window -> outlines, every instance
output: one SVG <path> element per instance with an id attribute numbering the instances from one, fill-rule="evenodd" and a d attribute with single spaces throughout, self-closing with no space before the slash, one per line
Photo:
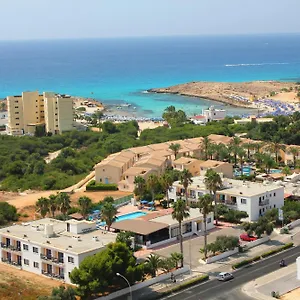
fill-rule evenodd
<path id="1" fill-rule="evenodd" d="M 37 121 L 39 119 L 37 116 Z"/>
<path id="2" fill-rule="evenodd" d="M 70 263 L 74 263 L 74 258 L 69 256 L 68 257 L 68 262 Z"/>
<path id="3" fill-rule="evenodd" d="M 34 253 L 38 253 L 38 248 L 37 247 L 33 247 L 33 251 Z"/>
<path id="4" fill-rule="evenodd" d="M 272 197 L 272 194 L 270 194 L 270 197 Z"/>
<path id="5" fill-rule="evenodd" d="M 15 114 L 19 114 L 19 112 L 15 112 Z"/>
<path id="6" fill-rule="evenodd" d="M 241 204 L 247 204 L 247 199 L 241 198 Z"/>
<path id="7" fill-rule="evenodd" d="M 28 251 L 29 249 L 29 248 L 27 244 L 23 244 L 23 249 Z"/>
<path id="8" fill-rule="evenodd" d="M 17 120 L 19 120 L 19 117 L 16 117 L 18 118 L 14 118 Z"/>
<path id="9" fill-rule="evenodd" d="M 34 264 L 33 262 L 34 268 L 39 268 L 39 263 L 38 262 L 34 262 Z"/>
<path id="10" fill-rule="evenodd" d="M 18 109 L 20 107 L 16 106 L 15 105 L 15 109 Z"/>
<path id="11" fill-rule="evenodd" d="M 274 196 L 275 198 L 276 194 L 274 191 Z"/>
<path id="12" fill-rule="evenodd" d="M 16 123 L 16 126 L 20 125 L 18 124 L 20 123 Z"/>
<path id="13" fill-rule="evenodd" d="M 276 205 L 274 203 L 274 208 L 276 208 Z"/>
<path id="14" fill-rule="evenodd" d="M 24 265 L 29 265 L 29 260 L 28 259 L 24 259 Z"/>
<path id="15" fill-rule="evenodd" d="M 209 223 L 211 223 L 211 217 L 209 218 L 207 218 L 206 222 Z"/>
<path id="16" fill-rule="evenodd" d="M 259 197 L 259 201 L 261 201 L 261 197 Z"/>
<path id="17" fill-rule="evenodd" d="M 263 195 L 263 201 L 265 197 Z"/>

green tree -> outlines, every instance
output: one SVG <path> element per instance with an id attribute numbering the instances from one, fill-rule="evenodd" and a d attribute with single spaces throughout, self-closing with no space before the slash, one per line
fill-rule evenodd
<path id="1" fill-rule="evenodd" d="M 293 167 L 296 168 L 297 162 L 297 158 L 299 155 L 299 151 L 297 147 L 291 147 L 290 146 L 289 151 L 293 156 Z"/>
<path id="2" fill-rule="evenodd" d="M 182 227 L 182 221 L 185 219 L 189 217 L 189 210 L 186 204 L 186 202 L 180 199 L 179 199 L 173 204 L 173 208 L 172 217 L 173 219 L 177 220 L 178 224 L 179 232 L 180 250 L 181 256 L 182 254 L 181 263 L 181 267 L 183 267 L 183 246 Z"/>
<path id="3" fill-rule="evenodd" d="M 118 233 L 116 238 L 116 242 L 120 242 L 125 244 L 128 246 L 126 247 L 132 248 L 132 239 L 134 236 L 134 234 L 132 232 L 122 231 Z M 132 250 L 134 250 L 133 248 Z"/>
<path id="4" fill-rule="evenodd" d="M 239 148 L 237 154 L 239 159 L 241 172 L 241 176 L 243 176 L 243 169 L 244 161 L 246 154 L 247 153 L 243 150 L 245 149 Z"/>
<path id="5" fill-rule="evenodd" d="M 205 260 L 207 257 L 207 215 L 211 212 L 213 211 L 212 198 L 213 197 L 209 194 L 205 194 L 205 195 L 199 197 L 199 205 L 200 213 L 204 214 L 203 215 L 204 234 L 204 252 Z"/>
<path id="6" fill-rule="evenodd" d="M 285 145 L 282 144 L 275 140 L 272 142 L 271 142 L 267 148 L 271 153 L 275 153 L 275 162 L 278 163 L 278 159 L 280 150 L 285 150 Z"/>
<path id="7" fill-rule="evenodd" d="M 36 203 L 36 208 L 38 212 L 39 212 L 42 217 L 42 218 L 46 218 L 45 217 L 49 211 L 49 199 L 44 197 L 42 197 L 38 199 Z"/>
<path id="8" fill-rule="evenodd" d="M 53 218 L 55 217 L 55 213 L 58 207 L 57 199 L 57 195 L 56 195 L 53 194 L 49 196 L 49 210 L 51 213 Z"/>
<path id="9" fill-rule="evenodd" d="M 180 148 L 181 150 L 181 145 L 178 143 L 171 143 L 171 146 L 170 144 L 169 149 L 172 150 L 176 161 Z"/>
<path id="10" fill-rule="evenodd" d="M 152 199 L 153 203 L 155 199 L 155 190 L 159 181 L 157 175 L 153 174 L 150 174 L 146 181 L 146 185 L 148 190 L 151 192 Z"/>
<path id="11" fill-rule="evenodd" d="M 12 221 L 16 221 L 18 220 L 18 216 L 16 207 L 7 203 L 8 202 L 0 202 L 0 225 L 5 225 L 10 222 Z"/>
<path id="12" fill-rule="evenodd" d="M 59 209 L 64 216 L 65 220 L 67 217 L 67 213 L 71 206 L 71 202 L 69 194 L 65 193 L 66 192 L 62 192 L 57 195 L 57 201 Z"/>
<path id="13" fill-rule="evenodd" d="M 160 267 L 164 272 L 168 273 L 173 269 L 175 268 L 175 264 L 174 260 L 170 257 L 164 259 L 161 259 L 160 265 Z"/>
<path id="14" fill-rule="evenodd" d="M 286 176 L 291 174 L 291 171 L 289 167 L 287 166 L 286 166 L 282 169 L 282 173 Z"/>
<path id="15" fill-rule="evenodd" d="M 237 163 L 237 159 L 238 153 L 241 147 L 241 142 L 240 138 L 236 137 L 234 137 L 230 143 L 229 146 L 229 148 L 234 158 L 234 164 L 236 167 Z"/>
<path id="16" fill-rule="evenodd" d="M 127 283 L 115 273 L 119 273 L 126 277 L 131 285 L 142 279 L 144 272 L 144 266 L 137 264 L 137 261 L 132 252 L 124 243 L 110 243 L 103 251 L 99 252 L 94 255 L 88 256 L 81 262 L 79 268 L 75 267 L 71 273 L 70 276 L 71 281 L 78 286 L 77 291 L 80 296 L 84 299 L 89 299 L 93 297 L 98 297 L 99 293 L 105 293 L 115 291 L 119 289 L 127 287 Z"/>
<path id="17" fill-rule="evenodd" d="M 207 160 L 208 160 L 208 152 L 211 145 L 211 141 L 208 136 L 205 136 L 200 144 L 201 149 L 204 153 L 204 159 Z"/>
<path id="18" fill-rule="evenodd" d="M 255 145 L 251 142 L 245 142 L 247 143 L 243 143 L 242 145 L 245 150 L 246 148 L 247 154 L 247 159 L 250 160 L 250 154 L 251 150 L 255 149 Z"/>
<path id="19" fill-rule="evenodd" d="M 167 207 L 169 207 L 169 196 L 168 192 L 174 181 L 172 175 L 171 176 L 170 172 L 166 172 L 161 176 L 160 181 L 161 185 L 165 194 L 166 199 L 167 203 Z"/>
<path id="20" fill-rule="evenodd" d="M 83 217 L 86 218 L 92 206 L 92 201 L 89 197 L 83 196 L 78 199 L 78 204 L 80 208 L 80 211 Z"/>
<path id="21" fill-rule="evenodd" d="M 210 192 L 211 195 L 213 195 L 214 203 L 214 216 L 216 223 L 216 225 L 218 225 L 217 202 L 216 192 L 221 189 L 223 185 L 222 180 L 220 176 L 217 172 L 212 169 L 208 169 L 206 172 L 204 182 L 206 187 Z"/>
<path id="22" fill-rule="evenodd" d="M 146 182 L 144 178 L 140 176 L 136 176 L 134 180 L 135 187 L 134 192 L 135 195 L 139 197 L 139 201 L 145 192 L 146 188 Z"/>
<path id="23" fill-rule="evenodd" d="M 162 266 L 161 265 L 162 260 L 159 255 L 155 254 L 150 254 L 148 258 L 146 260 L 146 268 L 150 274 L 153 278 L 156 277 L 158 269 Z"/>
<path id="24" fill-rule="evenodd" d="M 171 260 L 172 258 L 175 264 L 176 270 L 178 267 L 178 263 L 183 260 L 183 255 L 180 253 L 176 252 L 172 252 L 171 255 Z"/>
<path id="25" fill-rule="evenodd" d="M 53 287 L 51 296 L 40 296 L 39 295 L 38 300 L 76 300 L 76 293 L 74 289 L 72 287 L 68 286 L 69 287 L 59 286 L 61 287 L 54 288 Z"/>
<path id="26" fill-rule="evenodd" d="M 108 227 L 108 231 L 110 231 L 110 228 L 113 222 L 115 222 L 117 218 L 116 216 L 117 214 L 117 208 L 111 203 L 104 203 L 101 210 L 101 220 L 105 222 Z"/>
<path id="27" fill-rule="evenodd" d="M 269 174 L 271 169 L 272 167 L 273 169 L 276 165 L 276 163 L 273 158 L 269 155 L 266 155 L 266 153 L 263 157 L 263 162 L 262 162 L 265 167 L 266 173 Z"/>
<path id="28" fill-rule="evenodd" d="M 182 184 L 184 188 L 185 192 L 185 200 L 187 204 L 188 202 L 188 186 L 193 182 L 192 179 L 192 175 L 189 170 L 185 169 L 181 172 L 180 177 L 180 184 Z"/>

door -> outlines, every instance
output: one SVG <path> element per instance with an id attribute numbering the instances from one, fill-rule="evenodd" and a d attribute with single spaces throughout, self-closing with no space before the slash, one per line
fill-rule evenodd
<path id="1" fill-rule="evenodd" d="M 108 178 L 105 178 L 105 184 L 109 184 L 109 182 Z"/>
<path id="2" fill-rule="evenodd" d="M 46 249 L 46 254 L 47 258 L 51 259 L 52 255 L 51 254 L 51 250 L 50 249 Z"/>
<path id="3" fill-rule="evenodd" d="M 63 253 L 59 252 L 58 253 L 58 261 L 62 263 L 64 262 Z"/>
<path id="4" fill-rule="evenodd" d="M 21 250 L 21 242 L 19 241 L 17 241 L 16 244 L 18 250 Z"/>
<path id="5" fill-rule="evenodd" d="M 6 238 L 6 246 L 10 246 L 10 239 L 8 238 Z"/>
<path id="6" fill-rule="evenodd" d="M 22 264 L 22 261 L 21 256 L 18 255 L 17 258 L 17 264 L 20 265 Z"/>
<path id="7" fill-rule="evenodd" d="M 10 263 L 11 261 L 11 253 L 7 253 L 7 259 Z"/>
<path id="8" fill-rule="evenodd" d="M 52 265 L 47 264 L 47 272 L 48 274 L 52 274 Z"/>

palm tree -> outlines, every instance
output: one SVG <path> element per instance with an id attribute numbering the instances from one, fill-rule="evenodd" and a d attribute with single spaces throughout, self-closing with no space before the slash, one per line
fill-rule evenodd
<path id="1" fill-rule="evenodd" d="M 57 195 L 52 194 L 52 195 L 49 196 L 49 209 L 51 213 L 53 218 L 55 217 L 55 213 L 57 209 L 58 205 L 57 200 Z"/>
<path id="2" fill-rule="evenodd" d="M 199 205 L 200 213 L 204 214 L 203 215 L 204 233 L 204 252 L 205 260 L 207 257 L 207 221 L 206 223 L 207 216 L 209 213 L 213 211 L 212 198 L 213 197 L 209 194 L 205 194 L 205 195 L 199 197 Z"/>
<path id="3" fill-rule="evenodd" d="M 101 211 L 101 220 L 104 222 L 106 222 L 106 224 L 108 227 L 108 231 L 110 231 L 110 228 L 113 222 L 115 222 L 117 218 L 116 216 L 117 212 L 117 208 L 111 203 L 107 202 L 102 206 Z"/>
<path id="4" fill-rule="evenodd" d="M 60 210 L 64 216 L 66 220 L 67 213 L 71 206 L 71 202 L 69 194 L 65 193 L 66 192 L 62 192 L 58 194 L 57 198 L 57 202 Z"/>
<path id="5" fill-rule="evenodd" d="M 280 150 L 284 150 L 285 149 L 285 145 L 281 144 L 277 141 L 274 141 L 270 143 L 268 147 L 268 151 L 272 152 L 270 153 L 275 153 L 275 162 L 278 163 L 278 159 L 279 153 Z"/>
<path id="6" fill-rule="evenodd" d="M 176 268 L 177 269 L 178 269 L 178 265 L 179 261 L 181 261 L 183 258 L 182 254 L 177 252 L 172 252 L 170 255 L 172 260 L 174 261 Z"/>
<path id="7" fill-rule="evenodd" d="M 290 152 L 293 156 L 293 165 L 294 169 L 296 168 L 297 160 L 298 155 L 299 157 L 299 152 L 298 148 L 294 147 L 290 147 L 289 152 L 290 150 Z"/>
<path id="8" fill-rule="evenodd" d="M 250 160 L 250 152 L 253 148 L 254 150 L 254 144 L 250 142 L 246 142 L 248 143 L 245 143 L 242 145 L 247 152 L 247 159 Z"/>
<path id="9" fill-rule="evenodd" d="M 204 159 L 207 160 L 208 160 L 208 150 L 211 144 L 211 141 L 207 135 L 206 138 L 205 136 L 200 144 L 201 149 L 204 153 Z"/>
<path id="10" fill-rule="evenodd" d="M 146 185 L 148 190 L 151 192 L 152 198 L 152 202 L 154 202 L 155 198 L 155 190 L 159 181 L 157 175 L 153 174 L 150 174 L 146 181 Z"/>
<path id="11" fill-rule="evenodd" d="M 214 216 L 216 223 L 217 226 L 218 224 L 217 205 L 217 201 L 216 192 L 222 188 L 222 180 L 219 174 L 215 171 L 211 169 L 208 169 L 206 172 L 204 182 L 206 187 L 210 192 L 210 194 L 213 194 L 214 204 Z"/>
<path id="12" fill-rule="evenodd" d="M 171 143 L 171 146 L 170 144 L 169 149 L 173 151 L 175 159 L 176 161 L 178 153 L 181 148 L 181 145 L 177 143 L 173 144 L 175 143 Z"/>
<path id="13" fill-rule="evenodd" d="M 184 188 L 185 191 L 186 203 L 188 203 L 188 186 L 193 182 L 192 177 L 192 175 L 189 170 L 185 169 L 181 172 L 180 177 L 180 184 L 182 184 Z"/>
<path id="14" fill-rule="evenodd" d="M 179 232 L 180 248 L 180 252 L 182 256 L 181 259 L 181 267 L 183 267 L 183 257 L 184 259 L 183 252 L 183 248 L 182 229 L 182 222 L 184 219 L 189 217 L 189 210 L 186 204 L 186 202 L 181 199 L 179 199 L 173 204 L 173 208 L 172 217 L 174 219 L 176 219 L 179 224 Z"/>
<path id="15" fill-rule="evenodd" d="M 234 159 L 234 164 L 236 167 L 237 163 L 237 158 L 238 152 L 240 148 L 241 141 L 240 138 L 236 137 L 234 137 L 231 142 L 230 141 L 229 148 L 230 150 L 233 155 Z"/>
<path id="16" fill-rule="evenodd" d="M 263 158 L 263 164 L 265 167 L 266 173 L 268 174 L 270 173 L 270 169 L 275 167 L 276 165 L 276 163 L 273 158 L 269 155 L 264 155 Z"/>
<path id="17" fill-rule="evenodd" d="M 282 173 L 286 176 L 292 173 L 291 172 L 291 171 L 289 167 L 287 166 L 286 166 L 282 169 Z"/>
<path id="18" fill-rule="evenodd" d="M 167 207 L 169 207 L 169 196 L 168 192 L 174 181 L 172 175 L 168 172 L 166 172 L 161 176 L 160 181 L 162 187 L 165 192 L 167 204 Z"/>
<path id="19" fill-rule="evenodd" d="M 136 176 L 134 180 L 135 188 L 134 190 L 134 194 L 140 198 L 143 194 L 145 192 L 146 186 L 146 182 L 144 178 L 140 176 Z"/>
<path id="20" fill-rule="evenodd" d="M 263 142 L 255 142 L 253 148 L 254 146 L 254 148 L 256 152 L 256 153 L 260 153 L 261 148 L 265 145 L 264 144 Z"/>
<path id="21" fill-rule="evenodd" d="M 42 197 L 41 198 L 40 197 L 36 203 L 36 208 L 37 210 L 41 215 L 43 219 L 47 214 L 49 211 L 49 202 L 48 198 Z"/>
<path id="22" fill-rule="evenodd" d="M 240 162 L 241 176 L 243 176 L 243 169 L 244 159 L 246 155 L 246 151 L 245 153 L 244 149 L 240 148 L 240 150 L 239 148 L 237 154 Z"/>
<path id="23" fill-rule="evenodd" d="M 151 274 L 152 278 L 156 277 L 157 272 L 161 265 L 162 261 L 159 255 L 155 254 L 150 254 L 150 256 L 146 259 L 146 263 L 150 274 Z"/>
<path id="24" fill-rule="evenodd" d="M 90 210 L 92 204 L 92 200 L 89 197 L 83 196 L 78 199 L 78 205 L 80 206 L 80 210 L 83 217 L 84 217 L 85 219 L 88 214 Z"/>

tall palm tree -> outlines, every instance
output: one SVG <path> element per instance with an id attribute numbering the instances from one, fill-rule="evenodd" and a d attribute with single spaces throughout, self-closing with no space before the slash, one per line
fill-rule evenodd
<path id="1" fill-rule="evenodd" d="M 255 153 L 260 153 L 261 152 L 261 148 L 265 145 L 263 142 L 255 142 L 254 145 Z"/>
<path id="2" fill-rule="evenodd" d="M 181 172 L 180 177 L 180 184 L 182 184 L 184 188 L 185 192 L 186 203 L 188 203 L 188 186 L 193 182 L 192 177 L 192 175 L 190 171 L 186 169 L 185 169 Z"/>
<path id="3" fill-rule="evenodd" d="M 80 208 L 81 214 L 85 219 L 88 214 L 90 210 L 92 204 L 92 200 L 89 197 L 83 196 L 78 199 L 78 204 Z"/>
<path id="4" fill-rule="evenodd" d="M 208 160 L 208 150 L 211 144 L 211 141 L 207 135 L 206 138 L 205 136 L 200 144 L 201 149 L 204 153 L 204 159 L 207 160 Z"/>
<path id="5" fill-rule="evenodd" d="M 49 196 L 49 209 L 51 213 L 53 218 L 55 217 L 55 213 L 57 209 L 58 205 L 57 200 L 57 195 L 52 194 L 52 195 Z"/>
<path id="6" fill-rule="evenodd" d="M 241 145 L 240 147 L 241 142 L 240 138 L 236 137 L 234 137 L 230 143 L 229 146 L 229 148 L 234 158 L 234 165 L 237 165 L 237 158 L 238 152 L 241 147 Z"/>
<path id="7" fill-rule="evenodd" d="M 69 194 L 68 194 L 64 192 L 60 192 L 57 197 L 57 201 L 59 208 L 61 212 L 64 216 L 65 218 L 67 217 L 67 213 L 71 206 L 71 202 Z"/>
<path id="8" fill-rule="evenodd" d="M 38 212 L 39 212 L 43 219 L 46 216 L 49 211 L 49 202 L 48 198 L 42 197 L 38 199 L 36 203 L 36 208 Z"/>
<path id="9" fill-rule="evenodd" d="M 278 163 L 278 159 L 279 153 L 280 150 L 284 150 L 285 149 L 285 145 L 281 144 L 277 141 L 274 141 L 270 143 L 267 149 L 269 149 L 267 150 L 271 152 L 269 153 L 275 153 L 275 162 Z"/>
<path id="10" fill-rule="evenodd" d="M 175 159 L 176 161 L 180 148 L 181 150 L 181 145 L 178 143 L 171 143 L 171 146 L 170 144 L 169 149 L 173 151 Z"/>
<path id="11" fill-rule="evenodd" d="M 145 192 L 146 186 L 146 182 L 144 178 L 140 176 L 136 176 L 134 180 L 135 188 L 134 190 L 134 194 L 140 198 L 143 194 Z"/>
<path id="12" fill-rule="evenodd" d="M 151 192 L 152 198 L 153 203 L 155 199 L 155 190 L 159 181 L 157 175 L 153 174 L 150 174 L 146 181 L 146 183 L 147 189 Z"/>
<path id="13" fill-rule="evenodd" d="M 290 152 L 293 156 L 293 167 L 296 168 L 297 160 L 298 155 L 299 157 L 299 149 L 296 147 L 290 147 L 289 152 L 290 150 Z"/>
<path id="14" fill-rule="evenodd" d="M 108 231 L 110 231 L 110 228 L 113 222 L 115 222 L 117 219 L 116 215 L 117 213 L 117 209 L 112 203 L 108 202 L 105 202 L 101 209 L 101 220 L 105 222 L 108 227 Z"/>
<path id="15" fill-rule="evenodd" d="M 249 142 L 242 144 L 243 148 L 247 151 L 247 159 L 250 160 L 250 151 L 254 149 L 254 144 L 250 142 Z"/>
<path id="16" fill-rule="evenodd" d="M 160 181 L 161 185 L 165 193 L 166 201 L 167 201 L 167 205 L 169 208 L 169 196 L 168 192 L 174 181 L 173 180 L 173 176 L 168 172 L 166 172 L 161 176 Z"/>
<path id="17" fill-rule="evenodd" d="M 204 233 L 204 252 L 205 260 L 207 257 L 207 215 L 211 212 L 213 211 L 212 198 L 213 197 L 209 194 L 205 194 L 205 195 L 199 197 L 199 207 L 200 213 L 204 214 L 203 215 Z"/>
<path id="18" fill-rule="evenodd" d="M 244 158 L 246 157 L 246 153 L 243 148 L 240 148 L 237 153 L 239 159 L 241 172 L 241 176 L 243 176 L 243 170 Z"/>
<path id="19" fill-rule="evenodd" d="M 159 255 L 151 253 L 147 259 L 146 260 L 146 264 L 149 270 L 150 275 L 151 273 L 152 278 L 156 277 L 157 272 L 161 265 L 162 261 Z"/>
<path id="20" fill-rule="evenodd" d="M 222 180 L 219 174 L 215 171 L 211 169 L 208 169 L 206 172 L 204 182 L 206 187 L 210 192 L 211 196 L 213 193 L 214 205 L 214 216 L 216 223 L 217 226 L 218 224 L 217 205 L 217 197 L 216 192 L 222 188 Z"/>
<path id="21" fill-rule="evenodd" d="M 180 252 L 182 256 L 181 259 L 181 267 L 183 267 L 183 257 L 184 259 L 183 252 L 183 248 L 182 229 L 182 222 L 184 219 L 189 217 L 189 210 L 186 204 L 186 202 L 181 199 L 179 199 L 173 204 L 173 208 L 172 217 L 174 219 L 176 219 L 179 224 L 179 234 L 180 248 Z"/>
<path id="22" fill-rule="evenodd" d="M 273 158 L 269 155 L 264 155 L 263 158 L 263 162 L 262 162 L 265 167 L 266 173 L 268 174 L 270 173 L 270 169 L 275 167 L 276 165 L 276 163 Z"/>

